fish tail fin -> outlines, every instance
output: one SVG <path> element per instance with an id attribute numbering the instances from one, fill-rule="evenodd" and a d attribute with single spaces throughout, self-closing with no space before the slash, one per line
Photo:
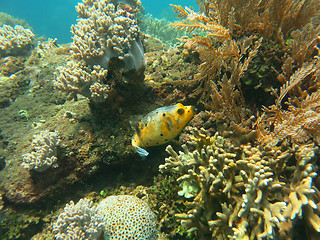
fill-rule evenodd
<path id="1" fill-rule="evenodd" d="M 142 157 L 140 158 L 145 159 L 149 154 L 149 152 L 142 148 L 137 146 L 133 146 L 137 149 L 137 153 Z"/>

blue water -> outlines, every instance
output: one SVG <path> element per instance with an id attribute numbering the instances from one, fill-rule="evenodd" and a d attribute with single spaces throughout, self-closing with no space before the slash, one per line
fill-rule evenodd
<path id="1" fill-rule="evenodd" d="M 168 20 L 173 21 L 176 19 L 176 15 L 173 11 L 173 7 L 169 4 L 194 7 L 192 8 L 198 9 L 198 4 L 197 6 L 196 0 L 141 0 L 142 6 L 146 9 L 146 13 L 150 13 L 155 17 L 159 19 L 164 18 Z"/>
<path id="2" fill-rule="evenodd" d="M 0 0 L 0 11 L 11 15 L 18 18 L 25 19 L 27 23 L 31 26 L 34 32 L 38 36 L 43 36 L 47 38 L 57 38 L 59 43 L 64 43 L 71 42 L 70 26 L 76 22 L 77 14 L 75 10 L 75 6 L 80 0 L 51 0 L 53 1 L 35 0 L 30 1 L 22 0 Z M 173 12 L 172 7 L 168 4 L 176 4 L 184 6 L 192 6 L 196 8 L 197 5 L 195 0 L 142 0 L 142 4 L 146 10 L 146 13 L 150 13 L 157 18 L 165 18 L 171 21 L 175 19 L 175 15 Z"/>

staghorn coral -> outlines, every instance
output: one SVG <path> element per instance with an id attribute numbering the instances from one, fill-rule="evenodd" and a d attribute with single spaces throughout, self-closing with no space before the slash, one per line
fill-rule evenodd
<path id="1" fill-rule="evenodd" d="M 38 134 L 33 136 L 33 139 L 31 145 L 31 151 L 27 153 L 22 156 L 22 161 L 21 166 L 29 170 L 34 170 L 40 172 L 44 171 L 51 167 L 57 167 L 57 146 L 59 143 L 59 135 L 57 131 L 51 132 L 46 130 L 41 132 Z"/>
<path id="2" fill-rule="evenodd" d="M 95 239 L 103 237 L 103 239 L 140 239 L 153 240 L 158 239 L 158 227 L 156 216 L 145 202 L 135 196 L 125 195 L 120 195 L 116 196 L 109 196 L 102 200 L 97 206 L 93 206 L 92 200 L 84 199 L 80 199 L 76 205 L 72 200 L 64 209 L 64 212 L 60 214 L 57 220 L 53 225 L 53 231 L 56 239 Z"/>
<path id="3" fill-rule="evenodd" d="M 77 24 L 71 26 L 71 32 L 74 34 L 72 43 L 70 47 L 71 51 L 72 59 L 67 62 L 67 66 L 61 66 L 56 69 L 54 82 L 55 88 L 68 93 L 73 97 L 79 94 L 89 98 L 95 102 L 103 102 L 110 96 L 110 92 L 115 88 L 137 83 L 142 82 L 145 63 L 143 47 L 140 38 L 140 31 L 135 18 L 135 13 L 140 5 L 139 1 L 120 1 L 104 0 L 88 1 L 84 0 L 83 2 L 78 4 L 76 8 L 80 18 L 77 20 Z M 130 72 L 130 74 L 125 73 Z"/>
<path id="4" fill-rule="evenodd" d="M 165 164 L 159 166 L 159 171 L 164 172 L 169 171 L 178 173 L 177 182 L 188 184 L 198 185 L 198 190 L 192 199 L 186 199 L 186 204 L 189 210 L 185 213 L 179 213 L 175 216 L 187 230 L 197 235 L 202 239 L 278 239 L 287 224 L 291 227 L 288 231 L 292 233 L 292 221 L 298 216 L 311 217 L 310 224 L 315 230 L 319 232 L 320 223 L 316 205 L 319 200 L 316 194 L 316 189 L 312 183 L 312 179 L 317 176 L 315 163 L 315 153 L 317 149 L 313 144 L 276 147 L 253 146 L 249 144 L 236 147 L 228 140 L 216 134 L 212 138 L 194 129 L 194 135 L 186 145 L 182 145 L 183 152 L 176 153 L 170 145 L 165 149 L 171 156 L 165 159 Z M 286 176 L 292 176 L 289 180 Z"/>
<path id="5" fill-rule="evenodd" d="M 23 28 L 21 25 L 16 25 L 12 27 L 8 25 L 4 24 L 0 27 L 0 53 L 1 57 L 2 57 L 10 55 L 24 55 L 29 52 L 33 45 L 34 38 L 35 36 L 30 29 Z"/>

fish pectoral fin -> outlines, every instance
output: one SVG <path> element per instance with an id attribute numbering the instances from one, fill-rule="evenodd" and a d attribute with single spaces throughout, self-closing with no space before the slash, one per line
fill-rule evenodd
<path id="1" fill-rule="evenodd" d="M 172 121 L 168 116 L 166 119 L 166 125 L 169 131 L 171 131 L 173 126 Z"/>
<path id="2" fill-rule="evenodd" d="M 144 159 L 149 155 L 149 151 L 148 153 L 145 149 L 138 147 L 137 148 L 137 153 L 142 157 L 140 158 Z"/>
<path id="3" fill-rule="evenodd" d="M 133 146 L 136 148 L 137 152 L 141 157 L 143 159 L 145 159 L 149 154 L 149 152 L 142 148 L 135 145 Z"/>

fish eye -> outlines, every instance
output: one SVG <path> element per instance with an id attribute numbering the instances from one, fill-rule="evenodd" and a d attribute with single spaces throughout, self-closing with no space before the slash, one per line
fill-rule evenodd
<path id="1" fill-rule="evenodd" d="M 179 108 L 177 111 L 178 114 L 181 115 L 184 113 L 184 109 L 183 108 Z"/>

